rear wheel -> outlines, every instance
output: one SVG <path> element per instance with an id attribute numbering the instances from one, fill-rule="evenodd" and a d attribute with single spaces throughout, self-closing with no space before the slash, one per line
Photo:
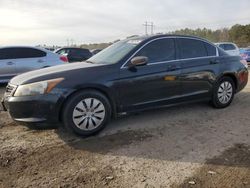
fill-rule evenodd
<path id="1" fill-rule="evenodd" d="M 212 102 L 213 106 L 217 108 L 224 108 L 230 105 L 233 100 L 235 92 L 235 84 L 233 80 L 229 77 L 223 77 L 215 86 L 214 88 Z"/>
<path id="2" fill-rule="evenodd" d="M 103 129 L 110 119 L 111 115 L 111 107 L 109 102 L 107 98 L 102 94 L 96 91 L 92 90 L 87 90 L 78 93 L 72 96 L 66 104 L 63 111 L 63 117 L 62 117 L 64 125 L 69 129 L 78 134 L 84 136 L 88 136 L 96 133 Z"/>

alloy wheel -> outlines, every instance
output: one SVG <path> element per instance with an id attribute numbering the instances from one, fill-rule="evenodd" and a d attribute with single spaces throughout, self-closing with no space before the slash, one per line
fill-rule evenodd
<path id="1" fill-rule="evenodd" d="M 219 87 L 217 95 L 218 95 L 219 102 L 222 104 L 228 104 L 226 103 L 230 102 L 231 99 L 233 95 L 233 87 L 231 83 L 227 81 L 224 82 L 223 81 Z"/>
<path id="2" fill-rule="evenodd" d="M 104 120 L 106 111 L 105 110 L 104 104 L 99 100 L 95 98 L 86 98 L 78 103 L 75 107 L 73 111 L 73 115 L 72 116 L 74 124 L 81 130 L 90 131 L 99 127 Z"/>

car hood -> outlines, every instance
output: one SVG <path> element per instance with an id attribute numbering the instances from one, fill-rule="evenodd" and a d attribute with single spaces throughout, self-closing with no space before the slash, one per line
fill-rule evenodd
<path id="1" fill-rule="evenodd" d="M 101 66 L 101 64 L 93 64 L 84 62 L 80 62 L 78 63 L 74 63 L 61 65 L 45 68 L 21 74 L 11 79 L 10 83 L 14 85 L 20 85 L 34 82 L 46 80 L 51 79 L 50 75 L 51 76 L 55 78 L 55 76 L 63 77 L 64 73 L 67 72 L 77 70 L 85 69 L 98 66 Z"/>

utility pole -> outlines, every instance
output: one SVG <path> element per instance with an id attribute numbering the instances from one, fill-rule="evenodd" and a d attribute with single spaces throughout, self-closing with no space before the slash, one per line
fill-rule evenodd
<path id="1" fill-rule="evenodd" d="M 150 28 L 151 34 L 152 36 L 154 33 L 154 24 L 155 23 L 151 22 L 146 21 L 145 24 L 142 25 L 145 27 L 145 35 L 148 35 L 148 28 Z"/>
<path id="2" fill-rule="evenodd" d="M 146 20 L 145 24 L 142 25 L 145 27 L 145 35 L 148 35 L 148 22 Z"/>
<path id="3" fill-rule="evenodd" d="M 152 21 L 150 26 L 151 28 L 151 35 L 155 34 L 154 33 L 154 23 Z"/>

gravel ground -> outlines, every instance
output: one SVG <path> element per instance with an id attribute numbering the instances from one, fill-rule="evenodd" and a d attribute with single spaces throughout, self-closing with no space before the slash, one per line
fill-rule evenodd
<path id="1" fill-rule="evenodd" d="M 14 123 L 7 114 L 2 112 L 0 118 L 0 187 L 124 187 L 238 187 L 250 187 L 250 100 L 250 83 L 246 89 L 237 95 L 233 103 L 229 108 L 220 110 L 214 109 L 205 103 L 191 104 L 150 111 L 113 120 L 109 126 L 97 136 L 86 138 L 77 137 L 66 132 L 61 128 L 56 129 L 36 130 Z M 0 93 L 2 93 L 5 87 L 1 86 Z"/>

